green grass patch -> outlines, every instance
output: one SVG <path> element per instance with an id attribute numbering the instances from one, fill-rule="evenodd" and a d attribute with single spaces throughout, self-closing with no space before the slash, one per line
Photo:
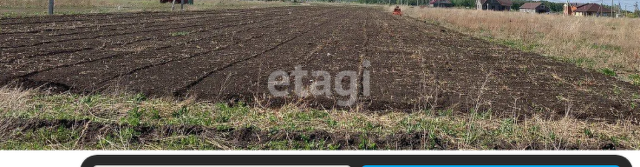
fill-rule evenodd
<path id="1" fill-rule="evenodd" d="M 519 40 L 507 39 L 503 39 L 495 38 L 492 36 L 484 36 L 480 38 L 482 38 L 485 40 L 502 45 L 512 48 L 528 52 L 532 52 L 536 50 L 538 48 L 542 46 L 543 45 L 532 43 L 527 43 L 523 41 Z"/>
<path id="2" fill-rule="evenodd" d="M 596 49 L 612 51 L 620 51 L 623 49 L 619 46 L 608 44 L 592 44 L 588 46 L 591 47 L 589 48 Z"/>
<path id="3" fill-rule="evenodd" d="M 182 31 L 178 32 L 173 32 L 169 34 L 172 36 L 185 36 L 190 34 L 190 32 L 185 31 Z"/>
<path id="4" fill-rule="evenodd" d="M 608 76 L 615 77 L 617 76 L 616 72 L 614 70 L 607 68 L 602 68 L 604 69 L 600 69 L 600 72 Z"/>
<path id="5" fill-rule="evenodd" d="M 628 76 L 628 77 L 634 85 L 639 86 L 640 86 L 640 74 L 632 74 Z"/>

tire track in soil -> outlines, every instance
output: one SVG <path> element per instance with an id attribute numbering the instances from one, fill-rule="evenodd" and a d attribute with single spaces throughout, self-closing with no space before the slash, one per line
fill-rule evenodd
<path id="1" fill-rule="evenodd" d="M 78 21 L 92 21 L 109 20 L 113 20 L 113 18 L 120 19 L 128 20 L 137 19 L 141 16 L 154 16 L 158 17 L 171 16 L 177 16 L 197 14 L 202 13 L 206 14 L 211 13 L 216 13 L 225 14 L 242 11 L 252 11 L 269 10 L 274 9 L 274 11 L 293 7 L 295 6 L 283 7 L 251 8 L 253 9 L 227 9 L 205 10 L 196 11 L 178 12 L 168 12 L 164 11 L 152 12 L 137 12 L 115 13 L 107 13 L 68 15 L 42 16 L 25 17 L 15 18 L 0 18 L 0 21 L 3 22 L 3 25 L 46 24 L 51 23 L 64 23 Z M 51 20 L 52 18 L 58 20 Z"/>
<path id="2" fill-rule="evenodd" d="M 327 39 L 326 33 L 337 32 L 338 28 L 330 29 L 338 26 L 343 22 L 339 21 L 350 17 L 344 11 L 338 12 L 332 12 L 333 17 L 330 22 L 326 23 L 323 27 L 317 26 L 318 28 L 312 30 L 299 36 L 271 51 L 267 52 L 260 56 L 246 61 L 239 62 L 234 65 L 215 71 L 201 81 L 175 96 L 182 97 L 186 95 L 192 95 L 209 100 L 215 101 L 238 100 L 250 101 L 259 94 L 268 94 L 269 92 L 265 91 L 267 81 L 263 80 L 273 71 L 265 70 L 261 69 L 286 70 L 292 70 L 294 65 L 301 65 L 309 63 L 308 58 L 320 48 L 326 46 L 328 42 L 333 39 Z M 282 55 L 289 55 L 286 59 L 282 59 Z M 288 87 L 289 91 L 292 92 L 293 87 Z M 215 88 L 215 92 L 210 90 Z"/>
<path id="3" fill-rule="evenodd" d="M 17 76 L 19 77 L 26 77 L 31 76 L 35 74 L 59 68 L 63 68 L 77 65 L 87 63 L 94 62 L 107 59 L 112 58 L 123 56 L 129 54 L 133 54 L 137 52 L 126 52 L 122 53 L 114 52 L 111 51 L 107 53 L 113 53 L 112 55 L 102 53 L 105 51 L 98 51 L 98 54 L 102 54 L 107 55 L 106 57 L 98 56 L 98 58 L 94 59 L 90 59 L 89 61 L 85 61 L 81 60 L 77 63 L 66 64 L 50 68 L 46 68 L 43 70 L 37 70 L 30 72 L 22 72 L 27 74 L 24 74 Z M 171 47 L 179 46 L 179 42 L 175 44 L 167 45 L 161 46 L 163 45 L 157 46 L 156 45 L 155 50 L 163 50 L 167 49 Z M 202 38 L 191 39 L 188 43 L 191 42 L 201 40 L 207 40 L 211 38 L 218 37 L 217 35 L 212 35 L 214 36 L 206 36 Z M 262 22 L 278 20 L 274 17 L 269 17 L 273 19 L 269 19 L 264 21 L 257 22 L 253 22 L 251 23 L 257 24 Z M 37 65 L 38 68 L 42 68 L 43 66 L 47 66 L 47 64 L 43 64 L 41 65 Z M 86 54 L 91 54 L 96 52 L 94 51 L 90 52 Z M 12 70 L 8 70 L 10 71 L 14 71 L 17 69 L 15 68 Z M 64 62 L 74 61 L 73 59 Z M 73 56 L 76 57 L 83 57 L 81 56 Z M 176 43 L 173 41 L 171 41 L 171 43 Z M 12 75 L 16 77 L 17 74 Z M 6 79 L 4 80 L 8 80 L 10 79 Z M 238 31 L 241 32 L 243 31 Z M 19 69 L 21 68 L 16 68 Z M 8 77 L 11 78 L 13 77 Z"/>
<path id="4" fill-rule="evenodd" d="M 102 85 L 101 83 L 107 82 L 111 79 L 117 78 L 122 75 L 123 75 L 144 69 L 157 66 L 159 64 L 153 63 L 149 63 L 149 65 L 138 66 L 128 67 L 124 67 L 124 68 L 133 70 L 124 73 L 115 71 L 112 69 L 97 70 L 93 69 L 90 73 L 94 73 L 101 76 L 94 79 L 90 78 L 82 77 L 69 81 L 67 78 L 67 81 L 58 81 L 61 83 L 66 83 L 85 84 L 85 86 L 80 86 L 80 88 L 91 88 L 100 87 L 98 85 Z M 62 71 L 83 71 L 90 70 L 95 66 L 88 64 L 82 67 L 84 68 L 76 69 L 61 69 L 57 71 L 52 71 L 45 73 L 39 74 L 30 78 L 34 80 L 46 80 L 49 74 L 65 73 Z M 214 48 L 207 48 L 205 42 L 205 46 L 199 50 L 204 50 L 206 51 L 200 53 L 194 54 L 190 56 L 179 57 L 173 60 L 170 55 L 168 61 L 161 62 L 160 64 L 165 64 L 170 62 L 189 59 L 199 57 L 210 51 L 219 51 Z M 130 60 L 126 57 L 122 57 L 122 61 L 137 61 L 136 59 L 140 60 L 147 59 L 148 56 L 153 56 L 154 51 L 147 53 L 142 53 L 139 55 L 143 57 L 134 56 L 130 56 L 137 58 L 133 60 Z M 121 63 L 114 63 L 120 60 L 113 59 L 109 59 L 108 62 L 99 62 L 93 63 L 99 66 L 102 64 L 120 64 L 124 65 L 129 66 L 129 65 Z M 277 22 L 272 24 L 263 25 L 259 27 L 255 27 L 252 29 L 259 29 L 264 27 L 268 27 L 272 25 L 278 25 L 283 22 Z M 105 76 L 110 79 L 95 82 L 91 81 L 86 80 L 94 80 L 98 79 L 105 78 Z M 175 54 L 175 51 L 171 51 L 167 54 Z M 112 72 L 117 72 L 119 75 L 112 75 L 109 73 L 116 74 Z M 294 21 L 296 18 L 287 20 L 288 21 Z M 92 90 L 80 90 L 83 91 L 94 91 Z M 230 38 L 221 38 L 224 39 L 232 39 Z M 211 50 L 206 50 L 208 49 L 213 49 Z M 94 84 L 99 83 L 101 84 Z"/>
<path id="5" fill-rule="evenodd" d="M 111 49 L 112 45 L 121 45 L 121 46 L 133 44 L 139 42 L 148 41 L 160 38 L 151 34 L 146 34 L 144 38 L 137 38 L 140 36 L 137 34 L 131 34 L 132 37 L 135 37 L 134 41 L 130 41 L 126 42 L 120 44 L 120 41 L 112 42 L 108 45 L 104 41 L 109 39 L 90 39 L 89 42 L 81 41 L 71 41 L 75 43 L 69 44 L 59 44 L 62 45 L 70 45 L 71 49 L 67 50 L 63 48 L 59 50 L 55 50 L 48 53 L 37 53 L 37 54 L 26 52 L 20 52 L 22 50 L 33 50 L 33 52 L 39 52 L 39 50 L 52 50 L 48 48 L 56 48 L 56 46 L 51 47 L 41 48 L 44 46 L 39 46 L 31 48 L 23 48 L 15 49 L 22 55 L 27 55 L 21 58 L 15 58 L 7 60 L 0 61 L 0 63 L 14 63 L 15 60 L 20 59 L 37 57 L 42 56 L 56 56 L 56 54 L 71 53 L 78 51 L 94 50 L 97 49 L 107 50 Z M 278 17 L 269 16 L 268 19 L 255 21 L 253 20 L 230 25 L 223 25 L 219 27 L 214 27 L 214 29 L 228 28 L 234 26 L 240 26 L 248 24 L 256 24 L 265 21 L 273 20 Z M 202 32 L 208 32 L 210 29 L 197 29 L 193 27 L 188 30 L 195 29 L 195 31 L 191 31 L 190 35 L 195 35 Z M 153 34 L 158 34 L 167 37 L 173 37 L 172 35 L 164 31 L 160 31 Z M 78 45 L 87 46 L 82 48 L 78 49 Z M 121 40 L 127 40 L 129 39 L 115 38 Z M 243 19 L 236 19 L 239 20 L 245 20 Z M 4 60 L 7 57 L 3 57 Z"/>
<path id="6" fill-rule="evenodd" d="M 267 40 L 260 41 L 250 40 L 249 41 L 225 50 L 229 55 L 214 56 L 212 55 L 207 57 L 201 56 L 196 59 L 192 59 L 154 67 L 155 69 L 148 69 L 127 76 L 123 79 L 126 85 L 135 85 L 134 90 L 138 90 L 150 94 L 166 95 L 171 96 L 173 95 L 180 96 L 182 90 L 186 90 L 191 86 L 196 84 L 214 72 L 234 65 L 234 64 L 254 58 L 272 50 L 293 39 L 297 38 L 297 36 L 291 37 L 289 36 L 303 33 L 296 29 L 287 29 L 296 26 L 292 26 L 277 27 L 278 31 L 272 31 L 269 35 Z M 144 78 L 139 78 L 139 76 L 149 76 L 147 75 L 158 76 L 164 76 L 168 75 L 178 77 L 176 78 L 154 78 L 154 82 L 149 82 Z M 305 20 L 293 25 L 306 26 L 311 20 L 309 16 L 302 16 Z M 243 46 L 253 46 L 249 50 Z M 325 15 L 332 12 L 326 12 L 318 16 Z M 195 74 L 196 78 L 187 76 Z M 171 69 L 183 69 L 177 71 Z"/>
<path id="7" fill-rule="evenodd" d="M 240 63 L 251 60 L 263 55 L 268 52 L 270 52 L 279 48 L 283 45 L 292 41 L 312 31 L 312 30 L 322 26 L 329 22 L 330 19 L 322 18 L 323 19 L 327 19 L 320 24 L 314 25 L 313 29 L 305 30 L 292 38 L 287 39 L 270 48 L 259 53 L 258 53 L 246 58 L 238 60 L 208 72 L 204 75 L 200 77 L 199 77 L 194 81 L 185 86 L 180 88 L 173 92 L 173 95 L 179 97 L 184 97 L 189 89 L 190 89 L 194 86 L 200 83 L 206 78 L 210 77 L 213 74 L 217 72 L 228 68 Z"/>
<path id="8" fill-rule="evenodd" d="M 360 57 L 366 48 L 367 40 L 359 41 L 361 35 L 366 39 L 367 34 L 360 31 L 364 26 L 368 26 L 368 19 L 361 19 L 365 12 L 351 12 L 347 13 L 341 13 L 328 24 L 320 28 L 319 32 L 310 33 L 286 44 L 275 50 L 258 58 L 242 62 L 214 73 L 188 91 L 188 94 L 195 95 L 199 98 L 215 101 L 243 101 L 253 103 L 254 100 L 259 100 L 260 105 L 272 107 L 284 104 L 288 101 L 298 102 L 301 100 L 314 107 L 325 108 L 338 107 L 335 100 L 343 100 L 347 98 L 316 96 L 301 97 L 294 94 L 294 85 L 284 86 L 279 90 L 288 90 L 290 94 L 287 98 L 269 98 L 266 78 L 275 70 L 293 71 L 294 67 L 298 65 L 309 72 L 307 76 L 302 77 L 304 88 L 308 90 L 312 80 L 319 80 L 323 77 L 313 77 L 311 72 L 320 70 L 329 72 L 332 78 L 338 71 L 345 70 L 358 71 Z M 347 50 L 333 54 L 357 61 L 348 65 L 325 61 L 321 59 L 327 60 L 325 51 L 345 46 L 358 46 L 352 43 L 361 43 L 355 55 L 353 51 Z M 346 34 L 350 34 L 351 39 L 340 38 Z M 294 83 L 295 78 L 291 77 L 289 83 Z M 338 42 L 346 40 L 352 42 Z M 334 82 L 330 80 L 332 87 Z M 347 84 L 348 80 L 342 83 Z M 325 34 L 334 34 L 329 36 Z"/>
<path id="9" fill-rule="evenodd" d="M 112 13 L 90 14 L 68 15 L 42 16 L 38 16 L 18 18 L 4 18 L 0 19 L 3 23 L 3 25 L 12 26 L 23 25 L 40 24 L 63 23 L 75 22 L 84 21 L 99 21 L 106 20 L 111 21 L 116 19 L 121 20 L 127 20 L 138 19 L 142 16 L 152 16 L 156 17 L 175 16 L 179 16 L 204 13 L 203 14 L 215 13 L 214 14 L 218 13 L 223 14 L 233 10 L 242 11 L 248 11 L 253 9 L 229 9 L 231 10 L 194 11 L 182 12 L 155 12 L 121 13 Z M 258 9 L 254 9 L 252 10 L 257 10 L 270 9 L 268 8 L 262 8 Z"/>
<path id="10" fill-rule="evenodd" d="M 187 22 L 190 20 L 181 20 L 177 23 L 173 22 L 169 24 L 162 22 L 156 23 L 149 25 L 142 24 L 143 27 L 136 27 L 130 28 L 116 27 L 112 29 L 104 30 L 100 31 L 114 32 L 114 30 L 121 31 L 123 32 L 96 35 L 84 37 L 80 34 L 81 35 L 75 34 L 82 37 L 68 36 L 63 36 L 71 39 L 58 39 L 62 37 L 50 37 L 54 39 L 48 41 L 33 43 L 24 44 L 6 43 L 14 45 L 8 46 L 0 45 L 0 49 L 6 49 L 26 47 L 31 47 L 40 46 L 46 44 L 65 42 L 81 40 L 93 39 L 105 37 L 109 38 L 113 38 L 124 35 L 128 35 L 140 33 L 171 30 L 177 29 L 188 28 L 194 28 L 208 26 L 207 22 L 213 20 L 223 20 L 226 18 L 217 18 L 213 17 L 206 20 L 202 20 L 195 22 Z M 174 27 L 170 27 L 174 25 L 180 25 L 183 23 L 196 23 L 191 25 L 185 25 Z M 43 39 L 36 38 L 41 36 L 35 36 L 37 37 L 30 40 L 37 40 L 42 41 Z M 241 18 L 233 21 L 242 21 L 247 18 Z M 253 16 L 247 16 L 248 19 Z M 164 28 L 169 26 L 170 28 Z M 128 31 L 132 29 L 134 31 Z"/>
<path id="11" fill-rule="evenodd" d="M 93 24 L 87 28 L 91 31 L 79 31 L 79 29 L 83 28 L 76 25 L 68 26 L 72 29 L 53 29 L 49 27 L 43 26 L 37 26 L 40 27 L 46 27 L 45 32 L 58 32 L 55 34 L 49 34 L 47 35 L 54 36 L 60 36 L 77 34 L 97 31 L 116 30 L 120 27 L 131 25 L 143 25 L 146 23 L 164 22 L 166 21 L 161 21 L 157 19 L 155 20 L 146 20 L 144 18 L 140 18 L 137 20 L 144 20 L 146 21 L 139 22 L 141 21 L 121 22 L 115 24 L 111 23 L 110 25 L 100 26 L 103 24 Z M 186 19 L 179 17 L 172 16 L 170 20 L 176 20 L 181 19 L 181 21 L 195 20 L 198 18 L 214 17 L 219 15 L 226 16 L 230 16 L 230 17 L 239 15 L 243 14 L 245 15 L 249 15 L 252 13 L 268 13 L 271 11 L 261 11 L 257 10 L 253 11 L 248 9 L 249 12 L 240 11 L 237 13 L 230 14 L 228 13 L 214 13 L 214 15 L 208 16 L 187 17 L 190 19 Z M 15 42 L 20 40 L 34 38 L 34 36 L 26 36 L 18 34 L 19 35 L 6 35 L 6 33 L 1 33 L 6 37 L 4 42 L 9 42 L 6 40 L 14 39 Z M 60 34 L 59 32 L 68 30 L 74 33 Z M 36 34 L 35 37 L 40 37 L 47 34 L 40 34 Z M 115 27 L 117 28 L 106 29 L 106 27 Z M 2 29 L 11 29 L 5 27 Z M 98 29 L 91 27 L 96 27 L 100 29 Z M 25 27 L 28 28 L 34 28 L 32 27 Z M 23 27 L 18 29 L 24 29 Z M 78 31 L 80 32 L 74 32 Z"/>
<path id="12" fill-rule="evenodd" d="M 8 30 L 0 33 L 4 35 L 25 33 L 23 34 L 31 34 L 45 32 L 55 30 L 61 30 L 84 29 L 106 26 L 129 25 L 140 23 L 151 23 L 159 21 L 170 21 L 182 18 L 181 16 L 193 16 L 191 18 L 200 18 L 226 14 L 225 12 L 215 11 L 211 12 L 207 11 L 205 12 L 189 12 L 173 13 L 164 15 L 160 15 L 147 13 L 140 16 L 134 16 L 135 19 L 118 17 L 114 19 L 113 18 L 105 19 L 76 20 L 63 21 L 62 24 L 50 23 L 29 23 L 29 20 L 22 19 L 21 21 L 30 24 L 40 24 L 36 26 L 31 25 L 27 26 L 23 24 L 15 25 L 8 25 L 3 23 L 0 27 L 4 30 Z M 243 10 L 236 13 L 243 14 L 241 13 L 247 14 L 244 11 L 252 12 L 252 10 Z M 50 19 L 59 19 L 57 15 L 49 18 Z M 90 24 L 92 23 L 100 23 L 98 24 Z M 24 31 L 25 28 L 29 30 Z M 259 12 L 258 10 L 253 12 Z"/>
<path id="13" fill-rule="evenodd" d="M 29 35 L 43 35 L 60 36 L 99 31 L 99 28 L 106 28 L 118 26 L 125 26 L 148 23 L 161 22 L 165 22 L 174 21 L 179 19 L 181 20 L 203 18 L 208 16 L 177 17 L 163 18 L 157 18 L 158 16 L 149 15 L 148 18 L 136 18 L 136 20 L 110 19 L 106 22 L 100 22 L 93 20 L 91 22 L 75 21 L 65 22 L 65 24 L 47 24 L 35 26 L 5 27 L 1 24 L 3 30 L 6 29 L 10 31 L 5 31 L 1 33 L 2 35 L 15 37 L 19 39 L 24 39 L 29 37 Z M 216 16 L 213 14 L 209 14 L 209 16 Z M 62 32 L 68 32 L 66 33 L 60 33 Z M 15 31 L 20 30 L 22 31 Z M 50 34 L 43 34 L 48 33 Z"/>
<path id="14" fill-rule="evenodd" d="M 387 110 L 392 109 L 409 111 L 415 108 L 426 108 L 424 100 L 422 100 L 426 91 L 425 80 L 422 75 L 424 68 L 421 61 L 422 54 L 431 48 L 423 45 L 434 46 L 432 42 L 418 39 L 431 39 L 423 33 L 411 33 L 422 29 L 417 27 L 413 30 L 406 28 L 406 24 L 399 21 L 402 18 L 390 15 L 380 15 L 374 24 L 383 32 L 372 35 L 368 51 L 371 64 L 369 69 L 370 75 L 371 95 L 367 101 L 369 109 Z"/>
<path id="15" fill-rule="evenodd" d="M 101 82 L 97 85 L 104 85 L 107 83 L 127 75 L 131 75 L 137 72 L 142 70 L 146 70 L 153 67 L 162 66 L 170 63 L 177 62 L 189 59 L 195 58 L 219 51 L 221 51 L 233 46 L 241 45 L 244 42 L 251 40 L 262 38 L 266 35 L 269 35 L 264 33 L 255 36 L 251 36 L 248 38 L 240 40 L 237 40 L 228 45 L 227 45 L 206 51 L 202 53 L 198 53 L 192 56 L 183 57 L 183 58 L 174 59 L 156 64 L 154 64 L 134 69 L 124 74 L 120 74 L 116 76 Z M 286 29 L 280 29 L 275 32 L 278 32 Z M 296 19 L 288 19 L 290 20 L 285 20 L 287 21 L 291 21 Z M 262 28 L 267 26 L 263 26 L 259 28 Z M 325 14 L 327 13 L 322 13 Z"/>
<path id="16" fill-rule="evenodd" d="M 10 46 L 0 45 L 0 48 L 13 48 L 20 47 L 39 46 L 45 44 L 78 40 L 89 39 L 100 37 L 112 37 L 122 35 L 134 34 L 138 32 L 146 32 L 166 30 L 172 29 L 185 28 L 196 27 L 207 26 L 206 22 L 213 20 L 224 20 L 225 18 L 210 17 L 206 20 L 194 21 L 197 19 L 179 20 L 179 23 L 171 22 L 168 24 L 165 22 L 155 22 L 151 25 L 141 24 L 137 24 L 144 27 L 129 27 L 125 28 L 120 26 L 113 28 L 99 31 L 115 32 L 112 30 L 124 31 L 120 33 L 110 34 L 101 34 L 96 36 L 84 37 L 80 34 L 76 34 L 71 36 L 51 36 L 52 39 L 48 41 L 35 43 L 21 44 L 14 44 Z M 162 27 L 169 27 L 175 25 L 179 25 L 186 22 L 187 23 L 199 23 L 199 24 L 167 28 Z M 42 35 L 35 35 L 36 38 L 31 38 L 32 41 L 37 40 L 41 41 L 44 40 L 36 37 L 42 37 Z M 225 16 L 234 17 L 239 15 L 227 15 Z M 62 37 L 68 38 L 72 39 L 58 39 Z M 156 28 L 149 31 L 148 28 Z M 241 18 L 240 21 L 247 18 Z M 133 32 L 129 32 L 129 30 L 134 30 Z M 251 17 L 251 15 L 243 15 L 247 16 Z M 75 37 L 80 35 L 81 37 Z"/>
<path id="17" fill-rule="evenodd" d="M 356 98 L 360 93 L 361 77 L 360 73 L 362 62 L 361 56 L 365 55 L 366 46 L 369 41 L 367 32 L 363 31 L 375 17 L 370 17 L 372 11 L 368 10 L 354 8 L 353 12 L 351 12 L 352 18 L 340 20 L 341 24 L 336 27 L 336 31 L 332 34 L 334 39 L 325 46 L 306 57 L 306 61 L 316 63 L 305 63 L 304 66 L 311 71 L 325 71 L 329 73 L 331 77 L 331 88 L 332 96 L 328 97 L 311 97 L 310 106 L 324 108 L 344 108 L 357 107 L 358 104 L 346 107 L 337 105 L 338 100 L 345 101 L 349 100 L 350 96 L 339 95 L 335 90 L 337 86 L 347 89 L 355 89 L 356 93 Z M 338 78 L 334 78 L 338 73 L 344 71 L 352 71 L 357 73 L 356 83 L 351 84 L 349 79 L 341 78 L 341 85 L 335 85 Z M 307 78 L 303 78 L 305 87 L 311 86 L 311 80 L 316 81 L 321 80 L 322 77 L 315 77 L 311 76 Z M 287 67 L 292 69 L 294 67 Z"/>

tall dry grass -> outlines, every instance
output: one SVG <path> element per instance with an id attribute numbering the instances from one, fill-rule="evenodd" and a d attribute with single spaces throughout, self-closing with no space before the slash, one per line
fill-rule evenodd
<path id="1" fill-rule="evenodd" d="M 22 109 L 27 106 L 27 102 L 32 94 L 33 94 L 33 90 L 29 90 L 25 89 L 2 86 L 4 87 L 0 87 L 0 111 L 6 111 Z"/>
<path id="2" fill-rule="evenodd" d="M 97 7 L 126 6 L 156 6 L 163 5 L 157 0 L 55 0 L 55 7 Z M 0 7 L 15 8 L 42 8 L 48 6 L 49 0 L 2 0 L 0 3 Z M 226 3 L 239 3 L 239 0 L 195 0 L 195 5 L 206 5 Z"/>
<path id="3" fill-rule="evenodd" d="M 403 12 L 408 16 L 432 21 L 449 28 L 478 37 L 520 43 L 534 52 L 567 60 L 588 68 L 597 69 L 608 68 L 627 75 L 640 73 L 640 19 L 623 18 L 579 17 L 550 14 L 531 14 L 515 12 L 505 12 L 483 11 L 463 9 L 421 8 L 404 7 Z"/>
<path id="4" fill-rule="evenodd" d="M 55 0 L 55 5 L 59 7 L 80 7 L 103 6 L 109 6 L 134 2 L 159 2 L 156 0 L 128 0 L 130 1 L 124 0 Z M 0 0 L 0 6 L 5 7 L 33 8 L 40 8 L 48 6 L 49 0 Z"/>
<path id="5" fill-rule="evenodd" d="M 127 12 L 156 11 L 171 11 L 171 3 L 160 3 L 159 0 L 55 0 L 56 14 L 73 14 L 96 13 Z M 184 9 L 189 11 L 198 10 L 225 9 L 235 9 L 258 8 L 293 5 L 290 3 L 275 1 L 266 2 L 264 1 L 253 1 L 231 0 L 195 0 L 193 5 L 185 5 Z M 17 17 L 43 15 L 47 15 L 48 0 L 0 0 L 0 17 Z M 181 6 L 177 5 L 179 9 Z"/>

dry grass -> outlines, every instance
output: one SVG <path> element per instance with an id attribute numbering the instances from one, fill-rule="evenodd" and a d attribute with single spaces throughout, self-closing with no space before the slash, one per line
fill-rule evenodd
<path id="1" fill-rule="evenodd" d="M 18 110 L 23 109 L 24 106 L 27 106 L 27 101 L 32 94 L 32 90 L 26 90 L 18 88 L 10 88 L 5 86 L 5 87 L 0 88 L 0 110 Z"/>
<path id="2" fill-rule="evenodd" d="M 590 122 L 568 118 L 560 120 L 548 120 L 538 117 L 533 117 L 523 121 L 507 118 L 492 118 L 491 113 L 470 113 L 456 116 L 453 111 L 416 111 L 411 113 L 401 112 L 374 113 L 337 110 L 317 110 L 309 108 L 302 104 L 291 104 L 278 108 L 264 108 L 256 106 L 230 106 L 223 104 L 196 102 L 192 100 L 180 101 L 169 99 L 146 98 L 142 96 L 133 94 L 85 95 L 63 94 L 50 94 L 40 91 L 9 88 L 1 88 L 0 93 L 0 118 L 4 121 L 17 119 L 36 120 L 89 120 L 96 123 L 136 126 L 196 126 L 215 129 L 255 127 L 263 131 L 312 132 L 319 130 L 338 135 L 343 134 L 373 134 L 379 136 L 398 134 L 418 133 L 441 140 L 449 149 L 466 149 L 475 150 L 494 149 L 496 145 L 510 149 L 526 149 L 534 144 L 537 149 L 600 149 L 610 144 L 619 149 L 640 149 L 640 126 L 626 121 L 620 121 L 616 123 Z M 166 143 L 148 144 L 137 147 L 128 147 L 133 143 L 126 143 L 108 144 L 115 141 L 99 141 L 100 147 L 90 144 L 79 147 L 75 147 L 75 138 L 57 142 L 50 138 L 58 135 L 52 132 L 42 131 L 26 132 L 30 135 L 44 135 L 46 145 L 37 144 L 41 139 L 22 140 L 25 132 L 13 131 L 0 140 L 0 148 L 47 149 L 65 149 L 72 148 L 95 149 L 158 149 L 167 148 Z M 193 138 L 193 143 L 207 142 L 211 136 L 178 136 L 163 137 L 160 141 L 181 139 L 171 144 L 171 149 L 197 149 L 199 148 L 179 144 L 184 138 Z M 289 142 L 274 141 L 255 145 L 254 149 L 301 149 L 302 146 L 293 145 Z M 231 148 L 242 149 L 216 138 L 220 142 L 211 148 Z M 73 129 L 61 131 L 59 133 L 78 135 L 84 133 Z M 127 133 L 131 138 L 131 129 L 121 129 L 122 133 Z M 329 141 L 321 141 L 328 145 L 323 146 L 335 148 Z M 433 149 L 425 145 L 423 149 Z M 393 148 L 376 148 L 380 149 L 395 149 Z"/>
<path id="3" fill-rule="evenodd" d="M 623 18 L 577 17 L 558 15 L 530 14 L 515 12 L 500 12 L 469 10 L 465 9 L 417 8 L 403 7 L 403 13 L 408 16 L 427 20 L 458 31 L 478 37 L 496 41 L 528 51 L 534 52 L 572 62 L 580 66 L 598 70 L 606 68 L 615 70 L 619 74 L 626 76 L 640 73 L 640 19 Z M 620 79 L 630 81 L 625 77 L 620 77 Z M 387 10 L 392 10 L 392 7 Z"/>
<path id="4" fill-rule="evenodd" d="M 55 0 L 55 10 L 56 14 L 74 14 L 97 13 L 124 12 L 158 11 L 171 11 L 171 3 L 160 3 L 159 0 Z M 14 17 L 38 15 L 47 15 L 48 0 L 2 0 L 0 3 L 0 11 L 3 17 Z M 224 0 L 195 0 L 193 5 L 185 5 L 185 10 L 198 10 L 221 9 L 255 8 L 293 5 L 291 3 L 287 3 L 276 1 L 272 2 L 256 1 Z M 179 9 L 180 5 L 179 4 L 175 6 Z"/>
<path id="5" fill-rule="evenodd" d="M 141 4 L 160 4 L 158 0 L 55 0 L 56 7 L 99 7 L 118 6 L 122 6 L 124 7 Z M 35 8 L 40 8 L 48 6 L 49 0 L 4 0 L 0 2 L 0 7 L 12 7 Z M 195 4 L 210 4 L 223 3 L 238 2 L 235 0 L 194 0 Z"/>

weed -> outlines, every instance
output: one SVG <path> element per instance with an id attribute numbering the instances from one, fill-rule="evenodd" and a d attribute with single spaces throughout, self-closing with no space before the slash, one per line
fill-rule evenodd
<path id="1" fill-rule="evenodd" d="M 608 68 L 604 68 L 600 70 L 600 72 L 606 75 L 614 77 L 617 76 L 616 72 L 613 70 Z"/>
<path id="2" fill-rule="evenodd" d="M 622 92 L 622 90 L 619 86 L 615 85 L 614 84 L 613 93 L 616 95 L 620 95 Z"/>
<path id="3" fill-rule="evenodd" d="M 619 46 L 618 46 L 610 44 L 592 44 L 589 46 L 593 49 L 609 50 L 616 51 L 620 51 L 623 49 Z"/>
<path id="4" fill-rule="evenodd" d="M 510 118 L 506 118 L 508 119 L 503 119 L 503 120 L 500 125 L 500 127 L 499 129 L 501 134 L 510 135 L 514 132 L 514 120 Z"/>
<path id="5" fill-rule="evenodd" d="M 591 58 L 586 58 L 582 57 L 576 58 L 570 58 L 556 57 L 552 57 L 557 60 L 574 64 L 577 66 L 583 67 L 592 68 L 596 65 L 596 61 Z"/>
<path id="6" fill-rule="evenodd" d="M 92 106 L 93 98 L 93 96 L 88 96 L 81 99 L 82 104 L 83 103 L 89 106 Z"/>
<path id="7" fill-rule="evenodd" d="M 640 74 L 632 74 L 628 76 L 632 83 L 637 86 L 640 86 Z"/>
<path id="8" fill-rule="evenodd" d="M 180 109 L 172 113 L 172 116 L 176 118 L 182 117 L 184 115 L 188 113 L 188 111 L 189 111 L 187 106 L 182 106 Z"/>
<path id="9" fill-rule="evenodd" d="M 127 124 L 132 126 L 136 126 L 140 125 L 141 121 L 141 116 L 142 118 L 143 113 L 140 108 L 136 107 L 127 112 L 127 117 L 123 118 L 121 121 Z"/>
<path id="10" fill-rule="evenodd" d="M 133 99 L 134 102 L 139 103 L 146 100 L 147 99 L 145 95 L 143 94 L 139 93 L 135 95 Z"/>
<path id="11" fill-rule="evenodd" d="M 152 113 L 151 118 L 152 119 L 157 120 L 161 119 L 160 112 L 160 111 L 154 108 L 155 109 L 151 109 L 151 115 Z"/>
<path id="12" fill-rule="evenodd" d="M 230 127 L 232 126 L 224 125 L 218 125 L 217 127 L 216 125 L 216 130 L 219 131 L 230 131 L 234 129 L 235 128 Z"/>
<path id="13" fill-rule="evenodd" d="M 594 137 L 594 133 L 590 130 L 592 129 L 586 128 L 584 128 L 583 131 L 584 134 L 590 138 L 593 138 Z"/>
<path id="14" fill-rule="evenodd" d="M 176 36 L 185 36 L 190 34 L 190 32 L 185 31 L 182 31 L 178 32 L 174 32 L 170 33 L 170 35 L 175 37 Z"/>
<path id="15" fill-rule="evenodd" d="M 518 49 L 523 51 L 530 52 L 534 50 L 538 47 L 540 47 L 540 45 L 536 44 L 528 44 L 522 41 L 518 40 L 500 40 L 494 39 L 490 41 L 494 41 L 500 44 L 505 45 L 509 47 Z"/>
<path id="16" fill-rule="evenodd" d="M 328 146 L 327 146 L 329 150 L 338 150 L 342 147 L 341 146 L 340 144 L 328 144 Z"/>
<path id="17" fill-rule="evenodd" d="M 444 110 L 439 110 L 438 115 L 441 116 L 452 116 L 453 114 L 453 110 L 451 109 L 448 109 Z"/>
<path id="18" fill-rule="evenodd" d="M 358 148 L 362 150 L 372 150 L 377 148 L 376 143 L 370 140 L 365 137 L 364 136 L 366 135 L 362 135 L 360 138 L 360 143 L 358 144 Z"/>
<path id="19" fill-rule="evenodd" d="M 329 127 L 334 127 L 338 125 L 338 122 L 332 119 L 327 119 L 326 122 Z"/>

